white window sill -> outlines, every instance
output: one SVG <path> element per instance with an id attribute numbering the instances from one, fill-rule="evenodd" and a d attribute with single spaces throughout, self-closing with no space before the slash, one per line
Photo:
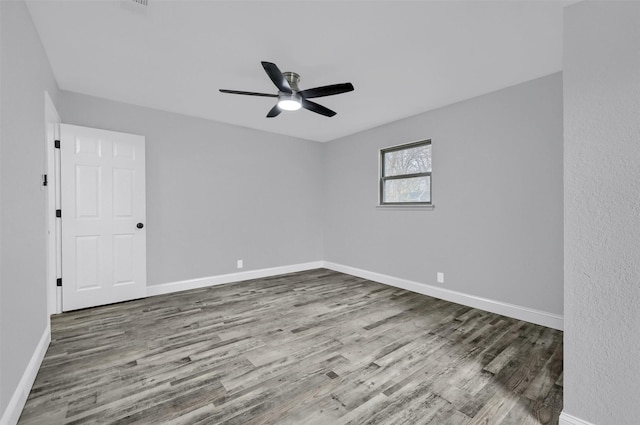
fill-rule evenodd
<path id="1" fill-rule="evenodd" d="M 376 208 L 383 209 L 388 209 L 409 210 L 423 210 L 430 211 L 434 209 L 436 205 L 430 204 L 432 205 L 376 205 Z"/>

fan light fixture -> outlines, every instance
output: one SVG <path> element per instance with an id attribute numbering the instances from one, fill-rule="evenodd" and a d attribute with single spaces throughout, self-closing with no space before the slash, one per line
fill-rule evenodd
<path id="1" fill-rule="evenodd" d="M 288 111 L 295 111 L 301 109 L 301 103 L 299 99 L 293 94 L 281 94 L 279 97 L 278 107 L 283 110 Z"/>

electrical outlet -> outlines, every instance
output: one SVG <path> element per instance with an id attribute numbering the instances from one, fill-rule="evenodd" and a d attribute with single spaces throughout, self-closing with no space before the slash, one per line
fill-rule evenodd
<path id="1" fill-rule="evenodd" d="M 437 283 L 444 283 L 444 273 L 442 272 L 437 272 Z"/>
<path id="2" fill-rule="evenodd" d="M 238 260 L 237 261 L 237 269 L 242 269 L 243 267 L 243 261 L 244 260 L 240 259 Z"/>

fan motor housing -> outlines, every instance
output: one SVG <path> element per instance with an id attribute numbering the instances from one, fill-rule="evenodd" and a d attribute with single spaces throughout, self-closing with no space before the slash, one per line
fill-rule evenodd
<path id="1" fill-rule="evenodd" d="M 300 75 L 294 72 L 288 72 L 283 72 L 282 74 L 289 84 L 292 90 L 296 92 L 300 91 L 298 85 L 300 81 Z"/>

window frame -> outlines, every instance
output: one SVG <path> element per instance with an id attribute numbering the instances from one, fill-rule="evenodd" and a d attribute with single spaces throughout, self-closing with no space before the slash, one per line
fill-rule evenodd
<path id="1" fill-rule="evenodd" d="M 385 176 L 385 154 L 402 150 L 414 148 L 421 146 L 432 146 L 431 138 L 393 146 L 379 150 L 379 184 L 378 195 L 379 201 L 378 206 L 383 207 L 420 207 L 433 208 L 432 171 L 428 172 L 407 174 L 402 174 L 391 176 Z M 384 202 L 384 193 L 385 182 L 391 180 L 399 180 L 412 178 L 417 177 L 429 177 L 429 202 Z"/>

